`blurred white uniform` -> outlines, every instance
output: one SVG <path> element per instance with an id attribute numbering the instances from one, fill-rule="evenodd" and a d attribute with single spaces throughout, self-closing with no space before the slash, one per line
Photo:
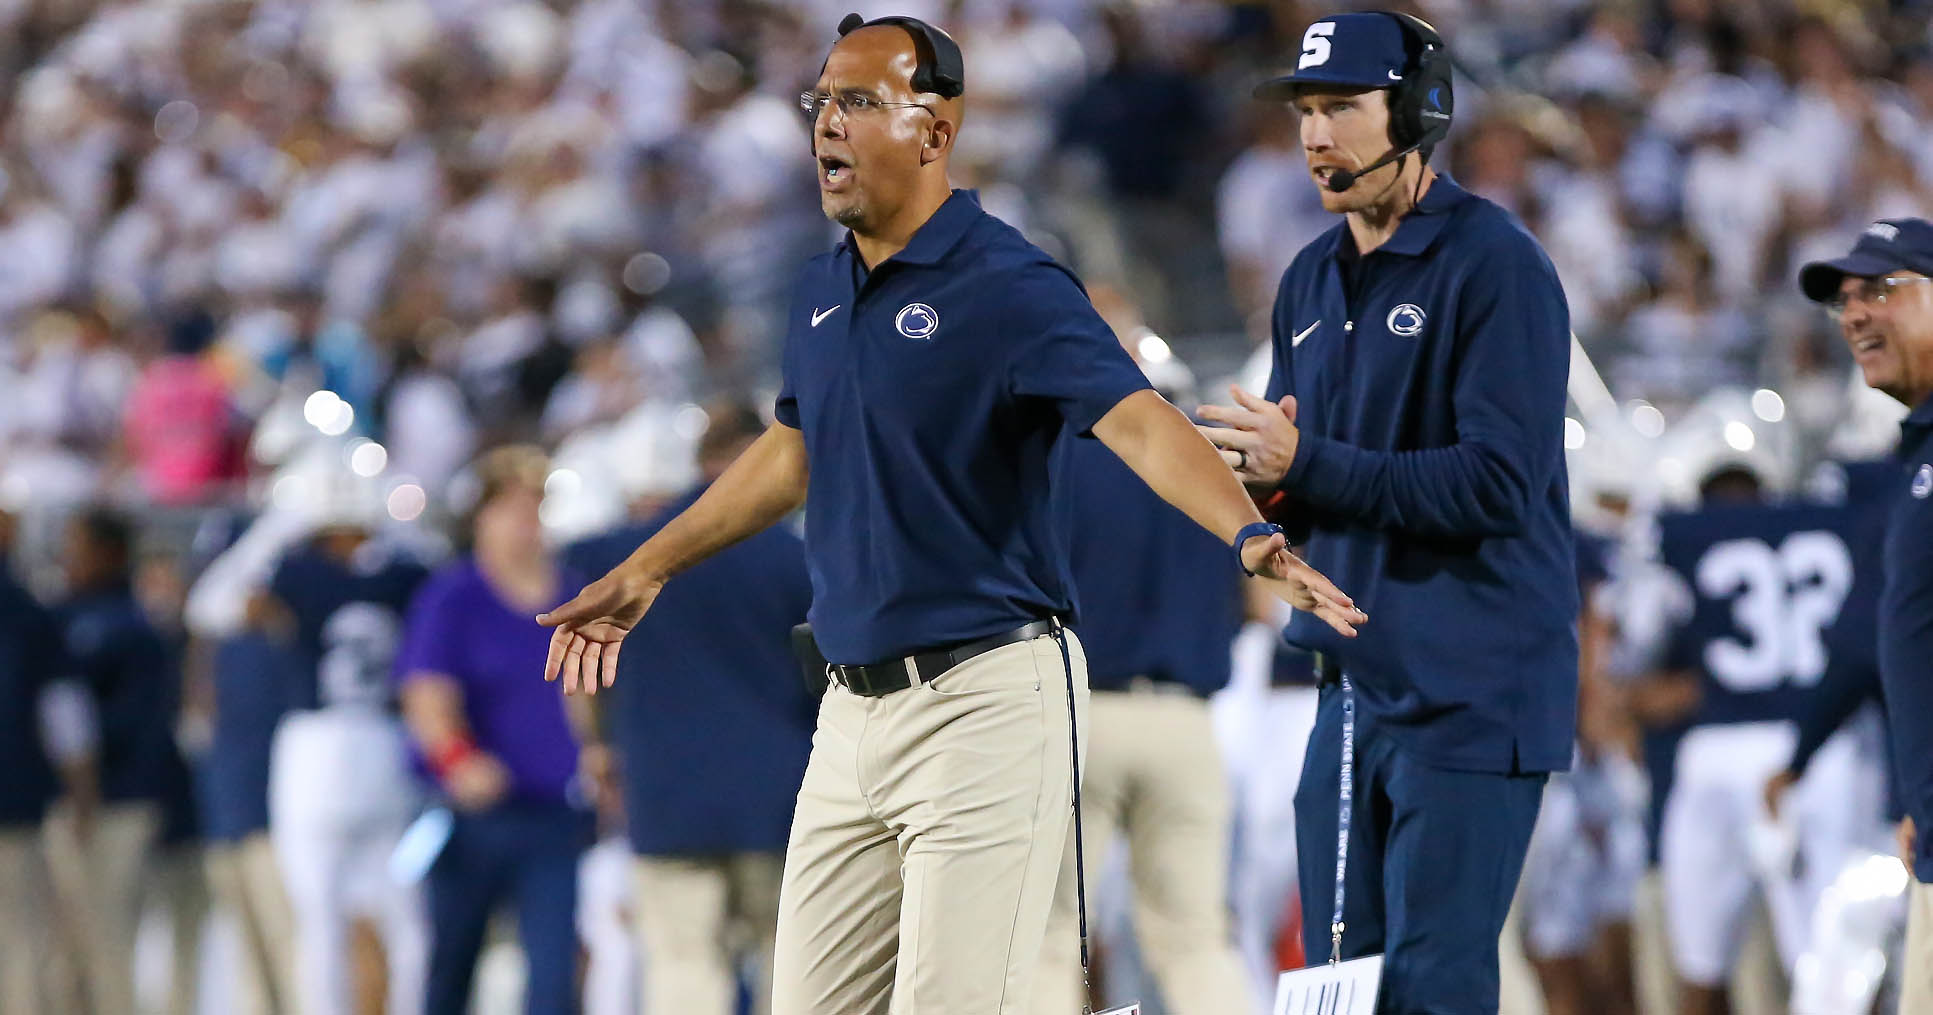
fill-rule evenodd
<path id="1" fill-rule="evenodd" d="M 363 612 L 353 603 L 330 620 L 330 647 L 319 667 L 323 708 L 289 713 L 276 731 L 271 764 L 270 833 L 295 920 L 297 993 L 301 1012 L 328 1015 L 352 1011 L 348 950 L 350 921 L 361 914 L 373 920 L 383 940 L 387 958 L 390 1013 L 421 1010 L 428 953 L 427 918 L 418 886 L 397 884 L 389 874 L 390 856 L 421 805 L 420 792 L 410 774 L 402 722 L 381 704 L 399 633 L 394 618 L 375 608 Z M 361 695 L 343 685 L 365 688 Z"/>
<path id="2" fill-rule="evenodd" d="M 1526 951 L 1533 960 L 1585 955 L 1603 926 L 1632 920 L 1638 884 L 1645 868 L 1646 844 L 1643 816 L 1648 795 L 1644 776 L 1635 763 L 1619 754 L 1588 759 L 1580 753 L 1570 772 L 1552 776 L 1526 858 L 1520 891 Z"/>

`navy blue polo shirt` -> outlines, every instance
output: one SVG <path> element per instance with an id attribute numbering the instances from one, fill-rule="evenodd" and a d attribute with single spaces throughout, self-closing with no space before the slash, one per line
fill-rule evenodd
<path id="1" fill-rule="evenodd" d="M 1933 714 L 1933 396 L 1915 408 L 1902 423 L 1902 440 L 1897 454 L 1902 471 L 1896 476 L 1884 536 L 1884 568 L 1877 622 L 1879 667 L 1896 772 L 1904 810 L 1918 829 L 1914 875 L 1921 883 L 1933 883 L 1933 723 L 1928 720 Z"/>
<path id="2" fill-rule="evenodd" d="M 0 557 L 0 828 L 36 825 L 58 792 L 55 774 L 43 741 L 39 716 L 42 694 L 50 683 L 64 675 L 67 668 L 51 615 L 9 574 L 5 560 Z"/>
<path id="3" fill-rule="evenodd" d="M 802 542 L 789 526 L 772 527 L 689 568 L 667 584 L 627 640 L 606 711 L 619 755 L 629 837 L 639 855 L 680 855 L 783 850 L 810 750 L 818 702 L 809 696 L 790 648 L 790 628 L 804 621 L 812 599 Z M 574 546 L 565 553 L 570 566 L 584 573 L 604 574 L 698 498 L 695 490 L 648 520 Z"/>
<path id="4" fill-rule="evenodd" d="M 1281 486 L 1290 501 L 1282 519 L 1296 538 L 1308 537 L 1307 559 L 1353 597 L 1370 618 L 1357 639 L 1344 639 L 1310 614 L 1297 613 L 1285 633 L 1290 642 L 1337 657 L 1352 675 L 1363 706 L 1404 750 L 1438 766 L 1497 772 L 1563 770 L 1571 759 L 1576 707 L 1578 594 L 1561 435 L 1570 355 L 1568 309 L 1556 273 L 1537 243 L 1511 214 L 1440 175 L 1387 243 L 1363 257 L 1341 222 L 1300 252 L 1283 277 L 1274 309 L 1274 366 L 1267 397 L 1298 396 L 1300 444 Z"/>
<path id="5" fill-rule="evenodd" d="M 899 253 L 868 271 L 850 238 L 806 265 L 791 306 L 776 419 L 803 432 L 810 467 L 805 548 L 814 595 L 811 618 L 821 650 L 835 664 L 874 663 L 927 648 L 984 638 L 1072 608 L 1048 496 L 1048 456 L 1062 427 L 1082 435 L 1125 397 L 1150 385 L 1091 305 L 1077 279 L 1009 226 L 983 211 L 971 191 L 955 191 Z"/>
<path id="6" fill-rule="evenodd" d="M 95 698 L 101 726 L 100 762 L 102 795 L 108 801 L 151 800 L 168 804 L 186 780 L 182 761 L 173 739 L 179 700 L 179 659 L 144 615 L 127 584 L 79 596 L 59 608 L 58 618 L 77 671 Z"/>
<path id="7" fill-rule="evenodd" d="M 1096 690 L 1124 690 L 1136 676 L 1182 684 L 1204 698 L 1228 684 L 1231 666 L 1230 648 L 1243 619 L 1241 583 L 1228 546 L 1157 495 L 1107 447 L 1093 440 L 1065 440 L 1054 458 L 1053 487 L 1067 550 L 1090 686 Z"/>
<path id="8" fill-rule="evenodd" d="M 204 834 L 213 841 L 235 841 L 268 828 L 268 777 L 274 732 L 287 708 L 287 688 L 299 682 L 302 662 L 293 648 L 261 631 L 246 631 L 220 641 L 215 647 L 211 667 L 215 706 L 212 739 L 198 766 L 198 788 Z"/>

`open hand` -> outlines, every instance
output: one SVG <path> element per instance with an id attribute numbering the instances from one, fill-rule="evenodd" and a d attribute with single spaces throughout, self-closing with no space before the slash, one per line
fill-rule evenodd
<path id="1" fill-rule="evenodd" d="M 562 677 L 564 694 L 571 695 L 580 689 L 593 695 L 600 685 L 610 687 L 615 680 L 621 642 L 643 616 L 662 587 L 662 581 L 641 580 L 617 570 L 585 587 L 574 599 L 535 619 L 543 626 L 555 628 L 549 647 L 544 674 L 547 682 Z"/>
<path id="2" fill-rule="evenodd" d="M 1295 396 L 1286 396 L 1278 403 L 1272 403 L 1231 384 L 1229 391 L 1237 404 L 1233 407 L 1209 405 L 1197 407 L 1198 416 L 1222 426 L 1197 425 L 1198 430 L 1222 451 L 1222 457 L 1246 484 L 1274 487 L 1282 481 L 1295 457 L 1300 435 L 1295 423 L 1297 408 Z"/>
<path id="3" fill-rule="evenodd" d="M 1242 559 L 1248 570 L 1258 576 L 1273 593 L 1293 607 L 1314 614 L 1344 637 L 1357 637 L 1357 627 L 1369 619 L 1332 581 L 1288 550 L 1285 537 L 1278 532 L 1263 536 L 1254 536 L 1242 547 Z"/>
<path id="4" fill-rule="evenodd" d="M 444 777 L 444 786 L 453 804 L 460 810 L 471 812 L 486 810 L 500 801 L 508 794 L 511 781 L 509 771 L 503 763 L 492 755 L 482 751 L 474 751 L 451 767 Z"/>

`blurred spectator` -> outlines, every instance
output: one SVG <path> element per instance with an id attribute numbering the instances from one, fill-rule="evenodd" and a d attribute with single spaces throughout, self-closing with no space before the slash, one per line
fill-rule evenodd
<path id="1" fill-rule="evenodd" d="M 293 981 L 294 931 L 287 896 L 268 833 L 268 787 L 273 732 L 286 707 L 282 692 L 298 664 L 293 652 L 267 632 L 265 619 L 213 646 L 209 662 L 214 704 L 212 738 L 199 769 L 198 788 L 206 837 L 207 876 L 215 906 L 232 920 L 240 942 L 235 1009 L 244 1015 L 265 1015 L 293 1010 L 298 996 Z"/>
<path id="2" fill-rule="evenodd" d="M 55 901 L 50 897 L 41 825 L 57 795 L 64 789 L 69 817 L 81 843 L 91 847 L 98 821 L 98 736 L 90 696 L 75 683 L 54 620 L 14 578 L 9 557 L 14 533 L 10 510 L 0 506 L 0 768 L 8 774 L 0 783 L 0 907 L 7 915 L 0 923 L 0 1008 L 10 1012 L 50 1011 L 51 960 L 58 946 Z"/>
<path id="3" fill-rule="evenodd" d="M 475 465 L 480 491 L 469 528 L 471 553 L 433 574 L 411 608 L 397 665 L 405 717 L 419 750 L 457 813 L 453 830 L 428 874 L 432 937 L 426 1010 L 431 1015 L 461 1015 L 468 1007 L 474 970 L 490 917 L 501 902 L 514 901 L 528 970 L 526 1012 L 574 1011 L 576 868 L 594 830 L 575 785 L 579 750 L 558 687 L 538 681 L 550 638 L 533 617 L 561 603 L 582 581 L 561 571 L 545 547 L 539 513 L 549 466 L 541 451 L 510 445 L 487 453 Z"/>
<path id="4" fill-rule="evenodd" d="M 1770 243 L 1779 227 L 1784 197 L 1775 135 L 1762 129 L 1757 98 L 1750 85 L 1740 78 L 1710 80 L 1690 130 L 1694 146 L 1686 162 L 1684 209 L 1686 225 L 1711 256 L 1716 293 L 1724 302 L 1742 304 L 1755 299 L 1770 268 Z"/>
<path id="5" fill-rule="evenodd" d="M 1211 240 L 1204 223 L 1183 204 L 1184 189 L 1213 135 L 1218 108 L 1202 82 L 1162 54 L 1146 20 L 1154 15 L 1130 5 L 1111 5 L 1099 11 L 1111 58 L 1102 71 L 1069 99 L 1061 114 L 1060 141 L 1080 170 L 1087 159 L 1098 171 L 1112 238 L 1102 232 L 1099 242 L 1120 248 L 1116 251 L 1076 251 L 1076 264 L 1098 258 L 1101 265 L 1122 259 L 1127 276 L 1096 280 L 1131 288 L 1158 330 L 1172 330 L 1185 312 L 1178 279 L 1189 245 Z M 1185 309 L 1199 312 L 1200 305 L 1190 302 Z"/>
<path id="6" fill-rule="evenodd" d="M 213 339 L 214 321 L 203 311 L 180 316 L 168 330 L 166 352 L 144 368 L 129 397 L 125 420 L 127 453 L 147 495 L 163 505 L 189 505 L 207 500 L 240 476 L 242 437 L 227 384 L 212 361 L 204 355 Z"/>
<path id="7" fill-rule="evenodd" d="M 52 872 L 63 910 L 86 948 L 76 955 L 91 1010 L 101 1015 L 134 1010 L 134 941 L 144 886 L 164 825 L 168 800 L 188 778 L 173 738 L 180 694 L 177 661 L 135 598 L 132 582 L 133 531 L 127 518 L 94 508 L 69 524 L 65 549 L 69 596 L 57 610 L 57 627 L 81 679 L 99 706 L 103 806 L 89 829 L 79 813 L 57 814 L 50 828 Z"/>
<path id="8" fill-rule="evenodd" d="M 1672 240 L 1665 252 L 1658 298 L 1632 312 L 1625 325 L 1625 351 L 1609 365 L 1613 385 L 1630 397 L 1647 399 L 1657 403 L 1685 408 L 1714 386 L 1742 384 L 1755 379 L 1752 355 L 1757 334 L 1746 315 L 1726 301 L 1716 280 L 1712 256 L 1695 237 L 1682 233 Z"/>
<path id="9" fill-rule="evenodd" d="M 648 970 L 644 1011 L 724 1015 L 736 1012 L 741 956 L 751 961 L 753 1012 L 766 1011 L 785 841 L 814 726 L 817 702 L 808 696 L 788 640 L 793 625 L 804 623 L 811 598 L 802 541 L 782 525 L 767 530 L 687 571 L 661 596 L 630 638 L 608 706 L 635 863 L 637 936 Z M 697 498 L 765 428 L 755 411 L 729 406 L 714 412 L 699 449 L 701 483 L 640 521 L 573 548 L 569 560 L 580 574 L 604 574 Z"/>
<path id="10" fill-rule="evenodd" d="M 1252 144 L 1235 158 L 1219 181 L 1217 196 L 1218 233 L 1232 297 L 1248 326 L 1248 333 L 1259 341 L 1267 336 L 1270 313 L 1282 274 L 1303 246 L 1337 223 L 1334 217 L 1322 209 L 1319 194 L 1310 174 L 1300 140 L 1297 118 L 1287 110 L 1257 107 L 1249 117 Z"/>

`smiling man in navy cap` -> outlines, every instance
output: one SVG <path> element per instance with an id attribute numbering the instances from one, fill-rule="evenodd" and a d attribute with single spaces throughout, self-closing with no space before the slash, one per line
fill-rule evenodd
<path id="1" fill-rule="evenodd" d="M 1570 765 L 1577 691 L 1577 589 L 1561 437 L 1570 351 L 1566 302 L 1552 264 L 1518 220 L 1426 165 L 1450 125 L 1453 103 L 1449 58 L 1436 31 L 1410 16 L 1374 12 L 1335 15 L 1310 24 L 1292 72 L 1258 86 L 1257 97 L 1293 103 L 1310 174 L 1325 207 L 1345 219 L 1300 252 L 1283 277 L 1273 312 L 1274 367 L 1265 399 L 1235 389 L 1238 408 L 1203 408 L 1226 459 L 1321 565 L 1367 602 L 1366 637 L 1347 642 L 1294 618 L 1286 639 L 1317 654 L 1321 702 L 1295 801 L 1306 953 L 1313 961 L 1385 953 L 1380 1012 L 1493 1013 L 1498 1009 L 1498 938 L 1549 773 Z M 1347 838 L 1347 865 L 1339 878 L 1339 840 Z"/>
<path id="2" fill-rule="evenodd" d="M 834 685 L 825 693 L 787 847 L 773 974 L 773 1015 L 1009 1015 L 1025 1010 L 1051 904 L 1074 792 L 1075 716 L 1085 711 L 1085 671 L 1078 641 L 1060 625 L 1072 608 L 1047 493 L 1048 461 L 1062 431 L 1099 439 L 1153 489 L 1230 547 L 1225 567 L 1263 574 L 1291 604 L 1317 612 L 1345 638 L 1365 619 L 1338 590 L 1296 558 L 1184 415 L 1155 394 L 1069 273 L 946 181 L 947 164 L 964 112 L 963 66 L 953 40 L 917 19 L 852 17 L 802 105 L 810 118 L 824 213 L 850 230 L 843 243 L 804 268 L 791 312 L 774 423 L 702 495 L 608 575 L 541 620 L 557 628 L 546 670 L 571 692 L 611 681 L 620 645 L 671 576 L 805 506 L 812 626 Z"/>
<path id="3" fill-rule="evenodd" d="M 1883 536 L 1882 579 L 1877 621 L 1879 670 L 1891 738 L 1891 755 L 1905 813 L 1899 828 L 1900 857 L 1913 873 L 1906 947 L 1903 955 L 1900 1013 L 1933 1012 L 1933 724 L 1927 720 L 1933 713 L 1933 276 L 1933 223 L 1920 219 L 1890 219 L 1869 224 L 1847 256 L 1805 265 L 1799 279 L 1805 296 L 1824 305 L 1837 324 L 1867 384 L 1909 407 L 1896 457 L 1899 466 Z"/>

